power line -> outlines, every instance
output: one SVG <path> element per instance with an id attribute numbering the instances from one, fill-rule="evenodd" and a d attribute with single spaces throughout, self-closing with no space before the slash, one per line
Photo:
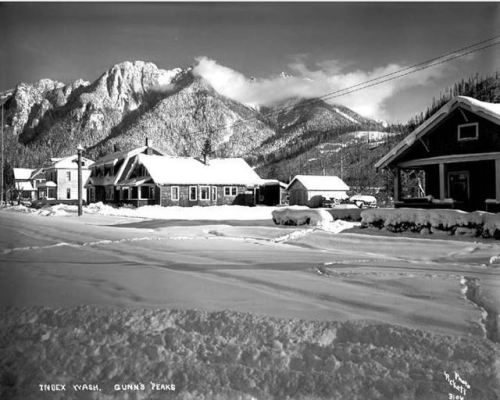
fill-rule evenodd
<path id="1" fill-rule="evenodd" d="M 385 74 L 375 78 L 338 90 L 326 94 L 321 97 L 321 99 L 329 97 L 330 95 L 352 89 L 359 86 L 391 76 L 410 70 L 415 68 L 424 66 L 429 67 L 435 64 L 432 64 L 427 66 L 426 65 L 438 60 L 445 58 L 452 55 L 456 55 L 461 52 L 478 46 L 485 43 L 490 42 L 497 39 L 500 39 L 500 35 L 498 35 L 481 41 L 444 54 L 413 65 L 399 70 L 391 73 Z M 420 68 L 415 70 L 415 72 L 420 70 L 425 68 Z M 472 52 L 482 50 L 480 49 L 476 49 Z M 495 45 L 499 43 L 495 43 Z M 463 55 L 470 54 L 469 53 Z"/>
<path id="2" fill-rule="evenodd" d="M 335 95 L 331 94 L 321 98 L 334 98 L 338 97 L 371 87 L 406 76 L 419 71 L 425 69 L 448 62 L 453 60 L 478 51 L 500 44 L 500 41 L 464 53 L 447 58 L 441 61 L 426 65 L 408 72 L 374 83 L 350 90 L 347 92 Z"/>
<path id="3" fill-rule="evenodd" d="M 222 123 L 211 128 L 212 132 L 235 127 L 241 124 L 261 120 L 263 116 L 265 118 L 282 112 L 296 108 L 301 108 L 321 100 L 340 97 L 351 93 L 398 79 L 428 68 L 449 62 L 456 59 L 500 44 L 500 40 L 481 47 L 476 47 L 495 40 L 500 39 L 500 35 L 498 35 L 466 46 L 456 50 L 451 51 L 441 55 L 399 70 L 389 73 L 337 90 L 333 91 L 312 99 L 305 100 L 299 104 L 292 105 L 273 110 L 269 112 L 245 119 L 241 119 L 228 126 Z M 203 133 L 205 130 L 192 131 L 189 133 Z"/>

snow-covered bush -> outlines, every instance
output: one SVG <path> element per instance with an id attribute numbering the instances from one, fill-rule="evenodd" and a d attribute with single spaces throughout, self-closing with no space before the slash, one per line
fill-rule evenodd
<path id="1" fill-rule="evenodd" d="M 313 226 L 325 225 L 333 222 L 333 217 L 328 211 L 321 209 L 311 209 L 305 206 L 291 206 L 278 209 L 272 212 L 272 219 L 276 224 L 287 225 L 315 225 Z"/>
<path id="2" fill-rule="evenodd" d="M 429 209 L 407 208 L 397 208 L 395 209 L 370 209 L 362 211 L 361 215 L 363 228 L 370 226 L 380 228 L 385 228 L 390 231 L 397 232 L 409 231 L 425 233 L 437 233 L 476 236 L 482 235 L 486 237 L 500 237 L 500 215 L 478 211 L 472 212 L 465 212 L 460 210 L 448 209 Z"/>

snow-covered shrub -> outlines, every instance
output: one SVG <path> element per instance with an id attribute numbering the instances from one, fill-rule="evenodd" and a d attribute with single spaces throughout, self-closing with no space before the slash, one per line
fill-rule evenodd
<path id="1" fill-rule="evenodd" d="M 500 216 L 493 214 L 478 211 L 472 212 L 465 212 L 460 210 L 448 209 L 428 209 L 406 208 L 397 208 L 395 209 L 369 209 L 362 211 L 361 215 L 362 221 L 362 227 L 368 227 L 385 228 L 390 231 L 395 232 L 402 232 L 406 231 L 419 232 L 426 234 L 430 233 L 448 235 L 452 234 L 471 237 L 480 235 L 500 238 Z"/>
<path id="2" fill-rule="evenodd" d="M 278 209 L 273 211 L 272 214 L 273 221 L 277 224 L 286 225 L 313 225 L 315 226 L 328 224 L 333 221 L 333 217 L 328 211 L 321 209 L 311 209 L 305 206 L 291 206 Z"/>

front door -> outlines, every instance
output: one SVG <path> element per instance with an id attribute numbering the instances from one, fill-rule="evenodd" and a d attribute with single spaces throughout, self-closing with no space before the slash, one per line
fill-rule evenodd
<path id="1" fill-rule="evenodd" d="M 469 173 L 469 171 L 454 171 L 448 173 L 448 179 L 449 197 L 457 201 L 468 202 L 470 198 Z"/>

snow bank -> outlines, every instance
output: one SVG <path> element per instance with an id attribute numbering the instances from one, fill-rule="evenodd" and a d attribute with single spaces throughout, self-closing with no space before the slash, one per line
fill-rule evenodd
<path id="1" fill-rule="evenodd" d="M 291 206 L 278 209 L 272 211 L 272 218 L 275 224 L 288 225 L 308 225 L 321 226 L 333 222 L 333 217 L 328 211 L 321 209 L 314 209 L 304 206 Z"/>
<path id="2" fill-rule="evenodd" d="M 448 234 L 477 236 L 490 237 L 500 237 L 500 215 L 488 213 L 480 211 L 470 212 L 465 212 L 460 210 L 448 209 L 429 209 L 407 208 L 399 208 L 395 209 L 370 209 L 364 210 L 361 214 L 363 227 L 371 226 L 382 228 L 395 232 L 410 231 L 423 233 L 434 233 L 445 232 Z"/>
<path id="3" fill-rule="evenodd" d="M 186 207 L 181 207 L 177 206 L 165 207 L 157 205 L 134 208 L 129 208 L 123 207 L 117 208 L 99 203 L 89 205 L 85 211 L 104 215 L 145 218 L 158 219 L 208 220 L 269 220 L 272 216 L 271 214 L 275 207 L 253 207 L 232 205 L 200 207 L 202 206 Z"/>
<path id="4" fill-rule="evenodd" d="M 83 213 L 113 216 L 154 219 L 165 219 L 169 220 L 173 219 L 192 220 L 270 220 L 272 217 L 272 212 L 277 207 L 253 207 L 232 205 L 220 206 L 212 206 L 202 207 L 198 206 L 190 207 L 182 207 L 176 206 L 168 207 L 164 207 L 157 205 L 138 207 L 129 206 L 115 207 L 99 202 L 83 207 Z M 24 206 L 14 206 L 6 209 L 12 211 L 30 213 L 43 216 L 64 216 L 75 215 L 78 209 L 76 205 L 72 205 L 56 204 L 58 205 L 48 206 L 38 209 L 28 208 Z"/>
<path id="5" fill-rule="evenodd" d="M 442 371 L 457 371 L 471 383 L 467 398 L 484 400 L 495 399 L 499 386 L 494 345 L 483 339 L 443 336 L 387 324 L 356 322 L 285 320 L 229 311 L 220 312 L 100 308 L 88 306 L 74 308 L 53 309 L 40 307 L 0 309 L 0 398 L 31 400 L 43 398 L 71 399 L 82 398 L 127 400 L 192 399 L 318 399 L 439 399 L 448 387 Z M 38 383 L 67 384 L 67 392 L 47 397 L 39 395 Z M 99 384 L 100 393 L 77 393 L 72 391 L 72 384 L 87 383 Z M 143 391 L 114 391 L 114 384 L 144 383 Z M 151 383 L 175 384 L 175 391 L 166 392 L 154 390 Z"/>
<path id="6" fill-rule="evenodd" d="M 374 196 L 368 195 L 353 195 L 355 196 L 351 196 L 349 200 L 354 203 L 355 202 L 362 202 L 368 204 L 376 204 L 377 202 L 376 198 Z"/>

